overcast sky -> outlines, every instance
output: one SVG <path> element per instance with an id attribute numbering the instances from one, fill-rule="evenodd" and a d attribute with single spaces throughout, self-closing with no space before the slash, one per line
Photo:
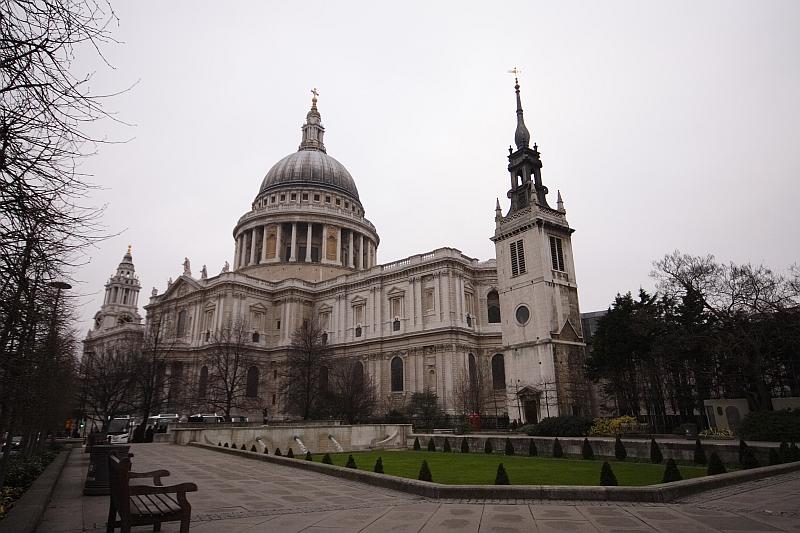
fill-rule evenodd
<path id="1" fill-rule="evenodd" d="M 764 263 L 782 271 L 800 256 L 800 1 L 641 2 L 462 2 L 252 2 L 145 1 L 112 3 L 120 22 L 111 29 L 119 43 L 103 49 L 113 72 L 98 61 L 79 63 L 76 68 L 95 72 L 92 88 L 99 92 L 133 88 L 107 102 L 107 108 L 132 126 L 103 122 L 92 126 L 93 133 L 127 143 L 100 146 L 99 154 L 82 164 L 100 189 L 90 202 L 108 205 L 104 220 L 109 232 L 123 232 L 89 251 L 90 263 L 77 271 L 82 333 L 102 303 L 103 287 L 130 243 L 142 287 L 140 307 L 147 303 L 153 285 L 162 293 L 169 277 L 181 275 L 184 256 L 189 256 L 196 277 L 204 263 L 214 276 L 234 253 L 233 226 L 254 199 L 264 175 L 282 157 L 297 150 L 313 87 L 317 87 L 328 153 L 346 165 L 355 180 L 367 215 L 382 237 L 377 256 L 381 264 L 448 245 L 481 260 L 494 257 L 494 198 L 508 209 L 507 147 L 513 142 L 515 122 L 512 66 L 524 70 L 520 80 L 526 123 L 542 154 L 544 182 L 554 205 L 556 190 L 561 190 L 572 228 L 581 311 L 605 309 L 617 292 L 653 287 L 649 277 L 652 261 L 675 249 L 694 254 L 711 253 L 723 261 Z"/>

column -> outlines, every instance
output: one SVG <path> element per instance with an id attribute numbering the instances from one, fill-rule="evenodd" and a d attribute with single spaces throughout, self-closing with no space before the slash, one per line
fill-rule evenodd
<path id="1" fill-rule="evenodd" d="M 251 240 L 249 265 L 256 264 L 256 228 L 252 228 L 250 231 Z"/>
<path id="2" fill-rule="evenodd" d="M 261 227 L 262 243 L 261 263 L 266 263 L 267 259 L 267 243 L 268 227 L 266 224 Z"/>
<path id="3" fill-rule="evenodd" d="M 353 231 L 349 229 L 349 238 L 348 261 L 347 267 L 354 268 L 354 252 L 353 254 L 354 238 Z"/>
<path id="4" fill-rule="evenodd" d="M 275 255 L 277 263 L 282 261 L 282 223 L 278 223 L 276 229 L 276 253 Z"/>
<path id="5" fill-rule="evenodd" d="M 311 251 L 312 231 L 313 225 L 310 221 L 307 225 L 306 251 L 305 258 L 305 262 L 311 262 Z"/>
<path id="6" fill-rule="evenodd" d="M 337 231 L 337 239 L 336 258 L 336 262 L 338 266 L 342 264 L 341 252 L 342 236 L 342 228 L 338 226 Z"/>
<path id="7" fill-rule="evenodd" d="M 233 264 L 234 270 L 238 267 L 239 255 L 239 239 L 238 236 L 235 240 L 235 248 L 234 259 Z"/>
<path id="8" fill-rule="evenodd" d="M 320 263 L 328 263 L 327 252 L 327 228 L 328 228 L 327 224 L 322 224 L 322 234 L 320 250 Z"/>
<path id="9" fill-rule="evenodd" d="M 365 267 L 364 260 L 365 260 L 364 245 L 364 235 L 359 233 L 359 269 L 364 271 Z"/>
<path id="10" fill-rule="evenodd" d="M 291 246 L 290 256 L 289 261 L 292 262 L 296 261 L 296 245 L 297 227 L 297 223 L 293 221 L 292 225 Z"/>

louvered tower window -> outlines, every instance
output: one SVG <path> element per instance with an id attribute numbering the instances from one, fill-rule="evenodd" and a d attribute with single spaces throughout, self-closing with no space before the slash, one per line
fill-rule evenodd
<path id="1" fill-rule="evenodd" d="M 562 239 L 556 237 L 550 236 L 550 243 L 552 267 L 554 270 L 561 271 L 565 271 L 565 270 Z"/>
<path id="2" fill-rule="evenodd" d="M 526 268 L 523 243 L 522 239 L 510 243 L 510 248 L 512 272 L 512 276 L 517 276 L 526 272 Z"/>

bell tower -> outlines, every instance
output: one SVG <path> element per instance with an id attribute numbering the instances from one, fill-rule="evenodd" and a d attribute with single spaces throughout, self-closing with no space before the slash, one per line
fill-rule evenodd
<path id="1" fill-rule="evenodd" d="M 510 418 L 533 424 L 544 417 L 568 414 L 589 414 L 588 389 L 583 376 L 585 346 L 582 335 L 571 238 L 574 231 L 569 225 L 559 191 L 555 210 L 547 202 L 548 188 L 543 184 L 541 174 L 542 164 L 538 146 L 530 147 L 531 136 L 524 122 L 518 79 L 515 78 L 516 106 L 515 150 L 509 146 L 508 165 L 511 187 L 507 194 L 511 205 L 504 216 L 498 199 L 495 211 L 496 230 L 492 238 L 496 248 L 497 270 L 506 381 L 507 408 Z"/>
<path id="2" fill-rule="evenodd" d="M 104 301 L 99 312 L 94 317 L 94 330 L 106 330 L 118 326 L 129 324 L 141 324 L 142 318 L 138 312 L 138 296 L 141 288 L 140 283 L 136 275 L 131 253 L 131 247 L 129 246 L 115 273 L 105 285 L 105 292 Z"/>

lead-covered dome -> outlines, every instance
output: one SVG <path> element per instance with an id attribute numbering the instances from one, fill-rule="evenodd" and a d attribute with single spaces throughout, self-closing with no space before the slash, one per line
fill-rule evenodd
<path id="1" fill-rule="evenodd" d="M 262 183 L 260 193 L 289 186 L 316 186 L 347 194 L 359 201 L 359 194 L 353 178 L 344 166 L 334 158 L 317 149 L 302 149 L 297 152 L 289 155 L 280 160 L 269 170 Z"/>
<path id="2" fill-rule="evenodd" d="M 306 123 L 302 126 L 303 136 L 298 152 L 288 155 L 276 163 L 269 171 L 265 177 L 260 188 L 259 195 L 271 190 L 295 186 L 306 186 L 319 187 L 346 194 L 360 202 L 358 191 L 351 175 L 341 163 L 327 154 L 323 141 L 324 128 L 321 124 L 321 117 L 316 106 L 317 100 L 315 90 L 311 109 L 308 113 Z"/>

